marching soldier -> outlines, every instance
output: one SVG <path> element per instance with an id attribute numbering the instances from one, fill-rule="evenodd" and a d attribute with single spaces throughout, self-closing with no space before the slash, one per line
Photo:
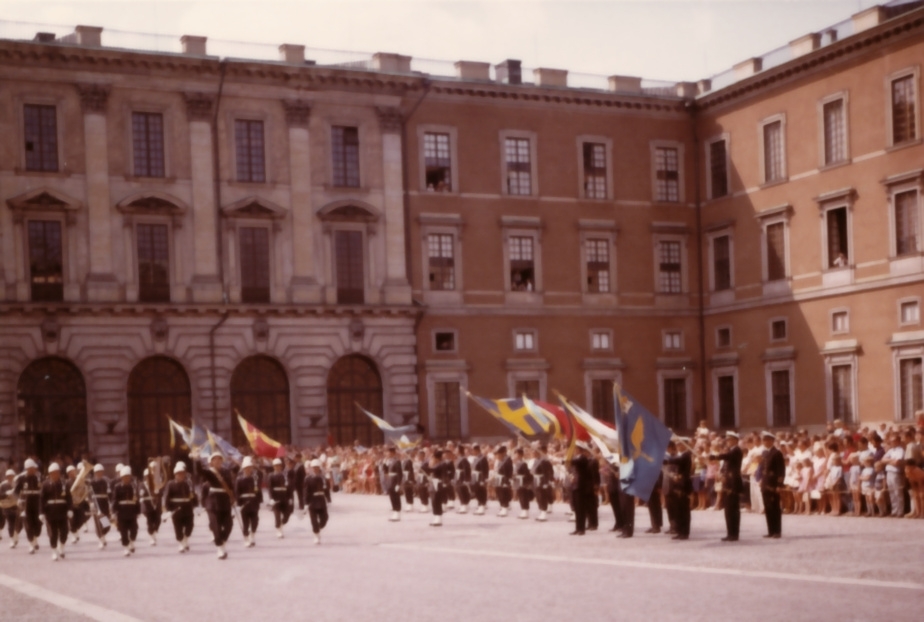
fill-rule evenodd
<path id="1" fill-rule="evenodd" d="M 179 552 L 183 553 L 189 550 L 188 539 L 194 528 L 194 514 L 193 509 L 198 505 L 198 501 L 191 485 L 187 478 L 186 465 L 182 462 L 178 462 L 174 468 L 174 479 L 165 486 L 164 497 L 164 506 L 166 511 L 172 513 L 172 522 L 174 527 L 176 539 L 179 544 Z"/>
<path id="2" fill-rule="evenodd" d="M 249 548 L 255 546 L 255 534 L 258 525 L 260 505 L 263 501 L 263 495 L 258 477 L 253 466 L 252 458 L 248 455 L 242 459 L 241 472 L 236 482 L 235 493 L 241 516 L 245 546 Z"/>
<path id="3" fill-rule="evenodd" d="M 414 461 L 408 452 L 401 461 L 403 489 L 405 497 L 405 511 L 409 512 L 413 512 L 415 486 L 414 467 Z"/>
<path id="4" fill-rule="evenodd" d="M 442 480 L 443 482 L 443 503 L 446 509 L 453 509 L 456 498 L 454 484 L 456 477 L 456 470 L 454 458 L 455 445 L 450 441 L 443 452 L 443 457 L 444 463 Z"/>
<path id="5" fill-rule="evenodd" d="M 38 537 L 41 533 L 42 525 L 40 517 L 41 511 L 41 486 L 38 474 L 38 465 L 33 459 L 27 459 L 24 465 L 26 470 L 25 474 L 20 476 L 15 484 L 14 491 L 23 506 L 23 524 L 25 528 L 26 538 L 30 544 L 30 554 L 34 554 L 39 548 Z"/>
<path id="6" fill-rule="evenodd" d="M 42 485 L 40 497 L 42 512 L 44 514 L 52 553 L 52 560 L 57 561 L 65 557 L 64 548 L 68 533 L 68 516 L 72 503 L 69 486 L 61 478 L 60 466 L 56 463 L 52 463 L 48 470 L 48 478 Z"/>
<path id="7" fill-rule="evenodd" d="M 112 496 L 112 506 L 115 513 L 125 557 L 129 556 L 135 552 L 135 542 L 138 530 L 138 517 L 141 511 L 139 495 L 134 482 L 130 466 L 123 466 L 119 473 L 120 481 L 113 487 Z"/>
<path id="8" fill-rule="evenodd" d="M 13 469 L 8 469 L 5 474 L 5 479 L 0 485 L 0 530 L 5 522 L 11 540 L 10 549 L 16 548 L 22 527 L 16 495 L 14 493 L 16 474 Z"/>
<path id="9" fill-rule="evenodd" d="M 271 498 L 277 533 L 277 538 L 282 539 L 284 536 L 282 527 L 287 523 L 292 512 L 292 491 L 289 485 L 289 480 L 286 474 L 283 470 L 283 461 L 279 458 L 275 458 L 272 463 L 273 467 L 273 472 L 268 479 L 268 485 Z"/>
<path id="10" fill-rule="evenodd" d="M 387 456 L 383 464 L 384 478 L 384 485 L 391 504 L 392 513 L 389 519 L 391 521 L 400 521 L 401 503 L 401 494 L 402 472 L 401 463 L 397 456 L 397 452 L 396 447 L 392 445 L 387 448 Z"/>
<path id="11" fill-rule="evenodd" d="M 781 451 L 775 447 L 775 435 L 765 430 L 762 434 L 762 439 L 765 450 L 761 463 L 763 476 L 760 483 L 768 532 L 764 537 L 777 539 L 781 538 L 782 528 L 782 514 L 780 490 L 782 489 L 785 476 L 785 461 Z"/>
<path id="12" fill-rule="evenodd" d="M 314 459 L 309 462 L 310 473 L 306 475 L 304 487 L 304 496 L 307 506 L 314 536 L 315 545 L 320 545 L 320 532 L 326 525 L 328 521 L 327 498 L 327 481 L 322 472 L 320 460 Z"/>
<path id="13" fill-rule="evenodd" d="M 512 491 L 513 465 L 511 460 L 507 453 L 507 448 L 502 445 L 496 450 L 496 458 L 497 464 L 496 469 L 497 485 L 496 490 L 497 498 L 501 507 L 497 515 L 503 517 L 507 516 L 509 509 L 509 505 L 512 499 Z"/>
<path id="14" fill-rule="evenodd" d="M 456 481 L 456 491 L 459 502 L 458 512 L 465 515 L 468 511 L 472 495 L 470 486 L 472 477 L 472 467 L 467 454 L 467 448 L 463 445 L 459 445 L 459 458 L 455 465 Z"/>
<path id="15" fill-rule="evenodd" d="M 533 479 L 531 471 L 527 463 L 524 458 L 524 450 L 518 447 L 514 452 L 515 460 L 515 475 L 517 486 L 517 498 L 521 508 L 518 519 L 528 519 L 532 490 Z"/>
<path id="16" fill-rule="evenodd" d="M 677 455 L 676 443 L 672 440 L 668 445 L 668 452 L 670 456 L 665 458 L 664 464 L 676 466 L 676 473 L 673 474 L 670 482 L 668 495 L 670 499 L 668 503 L 673 505 L 676 522 L 676 535 L 672 536 L 672 540 L 689 540 L 691 521 L 690 495 L 692 491 L 692 456 L 689 449 Z"/>
<path id="17" fill-rule="evenodd" d="M 209 526 L 214 538 L 214 542 L 218 559 L 227 559 L 227 552 L 224 546 L 233 528 L 233 480 L 230 471 L 223 467 L 223 456 L 216 452 L 210 456 L 208 469 L 202 471 L 204 482 L 202 489 L 203 504 L 206 508 L 209 516 Z M 284 484 L 284 474 L 282 474 Z"/>
<path id="18" fill-rule="evenodd" d="M 724 497 L 724 511 L 727 534 L 721 541 L 734 542 L 739 540 L 740 520 L 740 496 L 743 490 L 743 483 L 741 475 L 741 465 L 743 458 L 743 453 L 739 445 L 739 435 L 731 430 L 725 433 L 726 445 L 726 452 L 709 456 L 714 460 L 721 460 L 725 462 L 721 493 Z"/>
<path id="19" fill-rule="evenodd" d="M 417 475 L 417 482 L 416 489 L 422 505 L 420 509 L 421 514 L 429 511 L 430 495 L 430 479 L 426 471 L 427 465 L 427 460 L 424 450 L 419 450 L 416 454 L 416 466 L 415 470 Z"/>
<path id="20" fill-rule="evenodd" d="M 431 454 L 429 463 L 423 467 L 423 471 L 430 477 L 432 497 L 431 501 L 433 517 L 430 522 L 430 526 L 442 526 L 443 503 L 445 492 L 445 488 L 446 464 L 443 460 L 443 451 L 436 449 Z"/>
<path id="21" fill-rule="evenodd" d="M 94 524 L 99 542 L 99 549 L 104 549 L 107 545 L 105 537 L 110 528 L 108 517 L 111 515 L 110 504 L 110 483 L 105 474 L 103 464 L 96 464 L 93 469 L 93 479 L 89 482 L 91 499 L 90 511 L 94 513 Z"/>
<path id="22" fill-rule="evenodd" d="M 547 456 L 547 449 L 545 445 L 540 445 L 534 452 L 533 478 L 536 501 L 539 508 L 539 514 L 536 520 L 542 522 L 546 521 L 550 507 L 554 500 L 553 492 L 554 474 L 554 468 L 549 460 Z"/>
<path id="23" fill-rule="evenodd" d="M 72 491 L 72 497 L 71 516 L 69 521 L 70 539 L 76 544 L 79 540 L 79 530 L 88 520 L 90 508 L 88 500 L 85 498 L 79 503 L 73 503 L 73 487 L 77 481 L 78 475 L 78 471 L 73 465 L 69 465 L 66 469 L 67 480 L 66 484 L 69 490 Z"/>
<path id="24" fill-rule="evenodd" d="M 479 515 L 484 515 L 486 510 L 487 496 L 487 483 L 490 471 L 490 467 L 487 456 L 483 455 L 479 443 L 472 446 L 473 457 L 472 472 L 472 490 L 477 503 L 477 507 L 474 514 Z"/>
<path id="25" fill-rule="evenodd" d="M 157 463 L 152 461 L 149 465 L 148 469 L 144 470 L 140 491 L 141 510 L 146 520 L 147 532 L 150 538 L 150 546 L 156 546 L 157 542 L 156 535 L 160 528 L 162 513 L 161 497 L 156 494 L 154 488 L 153 470 L 159 467 Z"/>

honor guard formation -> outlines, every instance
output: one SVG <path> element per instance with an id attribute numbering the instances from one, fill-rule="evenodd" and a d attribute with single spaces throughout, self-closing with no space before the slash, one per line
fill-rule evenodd
<path id="1" fill-rule="evenodd" d="M 5 525 L 12 550 L 24 539 L 30 555 L 38 551 L 44 527 L 53 560 L 64 560 L 66 543 L 78 543 L 81 533 L 93 532 L 101 551 L 108 546 L 107 534 L 115 527 L 125 557 L 135 554 L 141 515 L 150 545 L 156 547 L 161 524 L 171 521 L 179 553 L 187 552 L 200 506 L 205 510 L 218 559 L 227 559 L 227 543 L 239 525 L 245 549 L 255 547 L 261 506 L 270 504 L 277 538 L 285 538 L 285 526 L 295 513 L 308 514 L 315 544 L 320 544 L 332 492 L 387 495 L 390 505 L 389 521 L 399 522 L 403 512 L 431 513 L 430 526 L 441 527 L 447 512 L 460 514 L 508 516 L 514 503 L 518 506 L 517 519 L 547 522 L 557 504 L 563 505 L 566 520 L 574 523 L 571 535 L 581 536 L 599 528 L 599 507 L 610 505 L 618 538 L 634 537 L 636 508 L 646 504 L 651 519 L 647 534 L 666 533 L 679 542 L 690 538 L 692 510 L 723 510 L 727 527 L 726 543 L 740 540 L 740 509 L 766 515 L 766 538 L 781 538 L 784 513 L 924 518 L 924 427 L 849 429 L 838 420 L 823 434 L 714 432 L 701 425 L 694 438 L 672 437 L 647 501 L 625 490 L 630 461 L 620 460 L 581 440 L 571 444 L 512 441 L 490 446 L 450 442 L 441 445 L 332 447 L 302 454 L 292 449 L 287 459 L 246 456 L 238 463 L 229 464 L 219 452 L 198 460 L 152 459 L 139 478 L 129 466 L 117 465 L 110 481 L 103 465 L 84 461 L 78 465 L 49 464 L 43 479 L 36 459 L 25 459 L 21 473 L 9 468 L 0 487 L 0 532 Z"/>

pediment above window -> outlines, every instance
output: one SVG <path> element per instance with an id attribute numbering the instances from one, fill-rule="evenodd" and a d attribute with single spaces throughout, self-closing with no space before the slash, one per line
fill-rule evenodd
<path id="1" fill-rule="evenodd" d="M 24 214 L 39 212 L 58 212 L 71 213 L 83 207 L 81 202 L 61 192 L 45 187 L 32 190 L 7 200 L 8 205 L 16 217 L 21 218 Z"/>
<path id="2" fill-rule="evenodd" d="M 128 196 L 116 205 L 116 209 L 124 214 L 155 214 L 175 216 L 182 216 L 188 209 L 185 202 L 169 194 L 158 192 L 143 192 Z"/>
<path id="3" fill-rule="evenodd" d="M 222 215 L 227 218 L 249 218 L 277 220 L 285 218 L 288 212 L 285 208 L 279 205 L 260 197 L 250 196 L 235 202 L 222 208 Z"/>
<path id="4" fill-rule="evenodd" d="M 317 215 L 322 221 L 339 222 L 349 222 L 372 223 L 377 222 L 380 218 L 380 214 L 377 209 L 366 203 L 359 201 L 344 200 L 331 203 L 318 210 Z"/>

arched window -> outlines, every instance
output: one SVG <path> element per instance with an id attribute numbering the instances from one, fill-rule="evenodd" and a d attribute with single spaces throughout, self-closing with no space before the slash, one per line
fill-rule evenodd
<path id="1" fill-rule="evenodd" d="M 88 432 L 85 383 L 81 373 L 72 363 L 60 358 L 50 357 L 36 360 L 27 366 L 20 377 L 17 389 L 20 439 L 19 448 L 20 455 L 34 454 L 47 466 L 51 458 L 59 454 L 65 454 L 79 459 L 81 453 L 88 451 Z"/>
<path id="2" fill-rule="evenodd" d="M 128 393 L 129 463 L 139 476 L 149 458 L 171 454 L 168 415 L 175 421 L 186 426 L 191 425 L 191 393 L 189 379 L 183 367 L 173 360 L 162 355 L 145 359 L 136 365 L 129 376 Z"/>
<path id="3" fill-rule="evenodd" d="M 273 439 L 282 443 L 287 444 L 291 442 L 291 425 L 288 382 L 286 372 L 278 362 L 267 356 L 257 355 L 245 359 L 235 368 L 231 380 L 231 402 L 233 409 L 237 409 L 243 417 Z M 232 442 L 237 446 L 246 445 L 248 442 L 232 410 Z"/>
<path id="4" fill-rule="evenodd" d="M 349 445 L 356 441 L 367 447 L 384 442 L 382 432 L 354 405 L 357 403 L 374 414 L 383 416 L 382 408 L 383 402 L 381 379 L 373 362 L 362 356 L 352 355 L 339 359 L 329 372 L 327 387 L 328 429 L 336 445 Z"/>

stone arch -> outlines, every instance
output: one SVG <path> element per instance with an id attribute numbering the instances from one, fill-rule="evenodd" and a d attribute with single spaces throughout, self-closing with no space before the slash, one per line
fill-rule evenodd
<path id="1" fill-rule="evenodd" d="M 131 371 L 127 384 L 128 410 L 129 464 L 140 474 L 149 458 L 171 454 L 169 425 L 167 419 L 168 414 L 175 422 L 190 427 L 192 419 L 191 387 L 188 374 L 180 363 L 169 357 L 158 355 L 143 359 Z"/>
<path id="2" fill-rule="evenodd" d="M 239 411 L 242 416 L 273 439 L 285 444 L 291 443 L 292 437 L 291 429 L 290 394 L 288 375 L 283 365 L 274 358 L 266 355 L 254 355 L 243 359 L 235 368 L 231 376 L 230 391 L 232 409 L 231 414 L 232 441 L 235 446 L 246 445 L 248 442 L 236 418 L 235 410 Z"/>
<path id="3" fill-rule="evenodd" d="M 18 447 L 22 455 L 35 455 L 47 466 L 51 458 L 59 454 L 79 458 L 81 453 L 88 451 L 88 425 L 85 382 L 82 372 L 71 362 L 63 358 L 51 356 L 33 360 L 21 373 L 17 386 L 17 396 L 19 427 Z"/>
<path id="4" fill-rule="evenodd" d="M 356 407 L 357 403 L 374 414 L 383 416 L 383 387 L 381 375 L 375 363 L 367 357 L 355 353 L 339 358 L 330 369 L 327 380 L 327 401 L 328 431 L 332 443 L 338 445 L 351 445 L 355 440 L 366 447 L 383 443 L 383 433 Z"/>

